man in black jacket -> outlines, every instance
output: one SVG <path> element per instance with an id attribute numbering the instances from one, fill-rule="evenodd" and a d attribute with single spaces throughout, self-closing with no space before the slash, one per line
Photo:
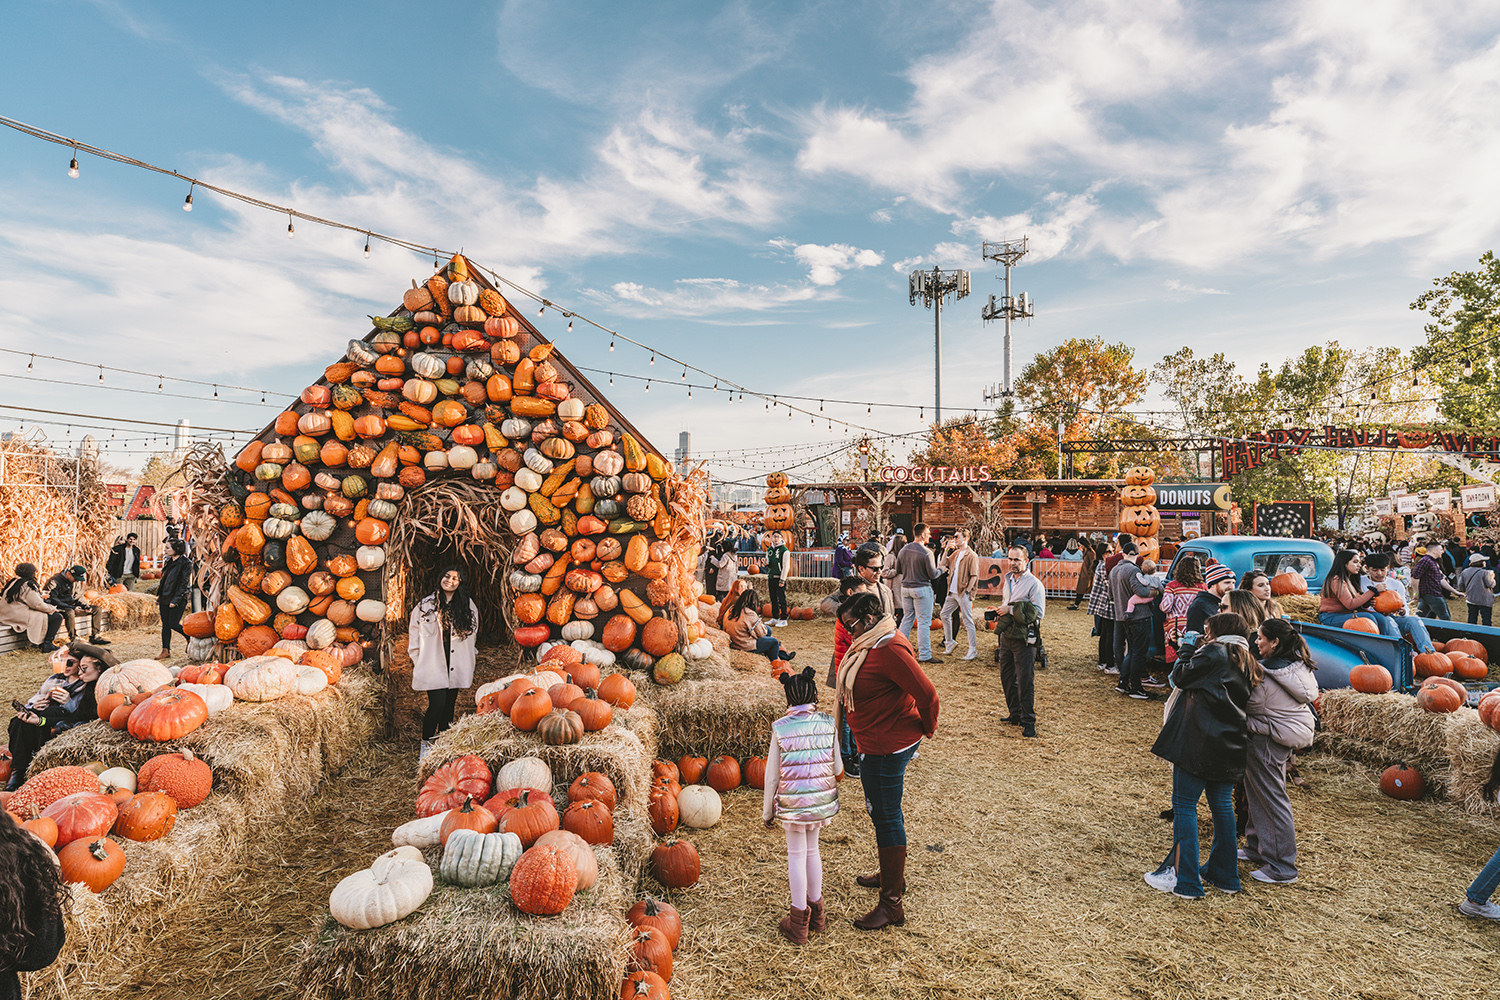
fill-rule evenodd
<path id="1" fill-rule="evenodd" d="M 123 541 L 113 547 L 106 564 L 106 572 L 111 582 L 121 582 L 128 591 L 132 591 L 140 572 L 141 562 L 141 552 L 135 544 L 138 536 L 134 533 L 128 533 Z"/>
<path id="2" fill-rule="evenodd" d="M 63 614 L 70 642 L 77 641 L 76 616 L 78 612 L 93 612 L 93 629 L 88 641 L 95 645 L 108 645 L 109 641 L 99 634 L 103 613 L 101 609 L 92 608 L 80 600 L 74 589 L 76 583 L 82 583 L 87 573 L 82 565 L 75 565 L 68 570 L 60 572 L 50 578 L 47 585 L 49 592 L 47 600 Z"/>

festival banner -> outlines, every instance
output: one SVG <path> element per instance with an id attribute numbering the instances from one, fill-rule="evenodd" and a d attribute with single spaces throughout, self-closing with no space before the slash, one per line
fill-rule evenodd
<path id="1" fill-rule="evenodd" d="M 1296 456 L 1304 448 L 1415 450 L 1428 449 L 1466 457 L 1491 459 L 1500 454 L 1500 437 L 1455 432 L 1400 429 L 1387 426 L 1360 429 L 1328 425 L 1321 428 L 1272 429 L 1249 434 L 1246 440 L 1221 442 L 1222 479 L 1261 467 L 1268 462 Z"/>

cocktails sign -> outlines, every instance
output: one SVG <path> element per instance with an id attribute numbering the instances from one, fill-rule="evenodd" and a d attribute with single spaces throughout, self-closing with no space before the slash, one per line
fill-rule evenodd
<path id="1" fill-rule="evenodd" d="M 880 481 L 888 483 L 953 483 L 958 484 L 987 482 L 990 478 L 990 467 L 986 465 L 962 467 L 898 467 L 886 466 L 880 468 L 878 473 Z"/>

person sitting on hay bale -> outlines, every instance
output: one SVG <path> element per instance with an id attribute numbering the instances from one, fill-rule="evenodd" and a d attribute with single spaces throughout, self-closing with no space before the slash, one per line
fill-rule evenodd
<path id="1" fill-rule="evenodd" d="M 732 647 L 743 651 L 756 653 L 774 661 L 779 659 L 789 661 L 795 658 L 796 652 L 783 652 L 779 641 L 771 635 L 766 625 L 762 623 L 757 610 L 758 597 L 754 587 L 747 587 L 734 602 L 724 620 L 725 629 Z"/>
<path id="2" fill-rule="evenodd" d="M 1490 901 L 1500 882 L 1500 848 L 1495 853 L 1469 887 L 1465 899 L 1459 904 L 1459 912 L 1466 916 L 1483 919 L 1500 920 L 1500 906 Z M 1500 799 L 1500 754 L 1497 754 L 1483 789 L 1484 798 L 1490 800 Z"/>
<path id="3" fill-rule="evenodd" d="M 66 940 L 65 916 L 70 910 L 70 891 L 52 850 L 38 837 L 27 831 L 8 813 L 0 811 L 0 911 L 9 914 L 0 926 L 0 998 L 22 997 L 18 973 L 44 970 L 55 961 Z"/>
<path id="4" fill-rule="evenodd" d="M 46 602 L 38 582 L 38 573 L 35 564 L 21 563 L 14 567 L 15 576 L 0 592 L 0 625 L 9 626 L 14 632 L 23 633 L 34 648 L 51 652 L 55 637 L 64 620 L 63 615 L 55 606 Z"/>
<path id="5" fill-rule="evenodd" d="M 448 730 L 452 725 L 459 693 L 472 685 L 477 654 L 478 610 L 471 598 L 461 568 L 454 566 L 442 570 L 435 589 L 418 603 L 410 616 L 408 638 L 408 652 L 413 663 L 412 690 L 427 691 L 427 708 L 424 714 L 419 761 L 425 757 L 438 733 Z"/>
<path id="6" fill-rule="evenodd" d="M 40 708 L 18 710 L 9 724 L 9 745 L 12 757 L 12 771 L 7 790 L 13 791 L 20 787 L 35 755 L 46 742 L 60 733 L 98 718 L 95 690 L 96 682 L 106 667 L 118 663 L 113 655 L 97 647 L 76 643 L 69 647 L 69 656 L 76 659 L 77 665 L 73 678 L 60 686 L 53 685 Z"/>
<path id="7" fill-rule="evenodd" d="M 76 615 L 78 611 L 91 612 L 93 628 L 88 641 L 95 645 L 106 645 L 111 642 L 99 634 L 99 626 L 103 616 L 102 610 L 88 605 L 79 600 L 73 587 L 85 579 L 87 570 L 81 565 L 74 565 L 68 570 L 57 573 L 48 580 L 47 600 L 63 613 L 70 643 L 78 640 L 77 632 Z"/>
<path id="8" fill-rule="evenodd" d="M 764 777 L 763 818 L 767 830 L 779 819 L 787 838 L 790 912 L 777 926 L 781 935 L 794 944 L 807 944 L 809 933 L 822 933 L 827 928 L 822 896 L 822 871 L 818 830 L 831 823 L 839 808 L 838 783 L 844 774 L 835 722 L 829 714 L 817 711 L 818 694 L 814 683 L 815 671 L 809 666 L 799 673 L 781 675 L 789 710 L 773 724 Z"/>

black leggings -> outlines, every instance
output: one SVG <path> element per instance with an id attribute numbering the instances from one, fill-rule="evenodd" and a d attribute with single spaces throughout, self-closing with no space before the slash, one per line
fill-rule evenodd
<path id="1" fill-rule="evenodd" d="M 53 649 L 53 642 L 64 620 L 64 615 L 60 612 L 54 612 L 47 615 L 47 628 L 42 645 L 42 649 L 49 650 Z"/>
<path id="2" fill-rule="evenodd" d="M 170 650 L 172 632 L 183 635 L 184 639 L 188 638 L 181 628 L 180 623 L 186 605 L 179 605 L 175 607 L 164 605 L 158 605 L 161 619 L 161 636 L 163 649 Z"/>
<path id="3" fill-rule="evenodd" d="M 50 724 L 39 726 L 22 721 L 18 716 L 10 719 L 8 736 L 11 755 L 12 772 L 8 788 L 13 790 L 22 784 L 35 754 L 51 736 Z"/>
<path id="4" fill-rule="evenodd" d="M 428 703 L 423 719 L 423 740 L 431 740 L 440 732 L 449 729 L 454 719 L 459 689 L 434 689 L 427 692 Z"/>

